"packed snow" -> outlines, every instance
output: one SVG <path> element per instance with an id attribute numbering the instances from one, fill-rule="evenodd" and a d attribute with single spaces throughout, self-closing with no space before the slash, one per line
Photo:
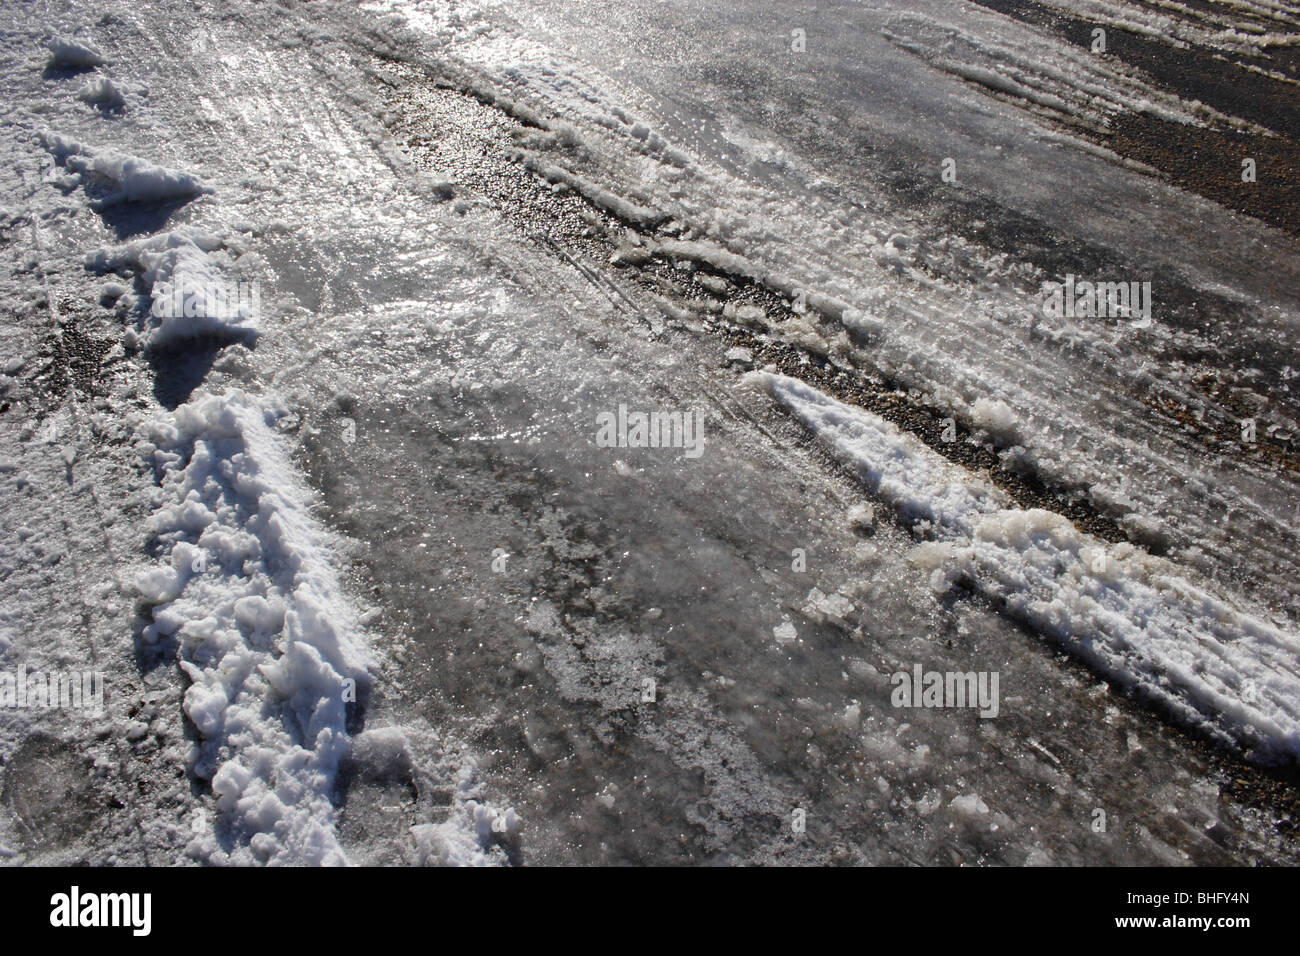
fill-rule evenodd
<path id="1" fill-rule="evenodd" d="M 209 190 L 199 178 L 189 173 L 167 169 L 140 158 L 94 149 L 53 132 L 41 133 L 41 142 L 59 164 L 81 178 L 81 184 L 97 206 L 105 207 L 126 203 L 158 203 L 192 198 Z M 111 86 L 91 89 L 92 95 L 102 100 Z"/>

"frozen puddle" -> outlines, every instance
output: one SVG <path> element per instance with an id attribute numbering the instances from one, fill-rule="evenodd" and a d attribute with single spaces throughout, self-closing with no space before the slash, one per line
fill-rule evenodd
<path id="1" fill-rule="evenodd" d="M 310 416 L 307 469 L 322 489 L 329 520 L 366 546 L 361 562 L 387 625 L 414 637 L 402 669 L 403 689 L 432 725 L 450 727 L 480 754 L 484 781 L 509 797 L 525 821 L 523 859 L 538 863 L 755 862 L 954 863 L 1211 862 L 1281 852 L 1260 818 L 1227 796 L 1226 780 L 1201 751 L 980 600 L 955 599 L 932 588 L 932 571 L 907 560 L 916 543 L 880 503 L 869 516 L 862 488 L 801 450 L 800 428 L 774 411 L 761 414 L 762 433 L 734 408 L 754 393 L 699 379 L 692 368 L 720 362 L 721 351 L 676 332 L 656 344 L 615 316 L 555 310 L 582 279 L 548 267 L 522 288 L 505 279 L 509 309 L 493 312 L 488 278 L 471 277 L 446 253 L 420 267 L 439 280 L 441 298 L 352 313 L 338 326 L 350 335 L 397 327 L 365 354 L 329 347 L 283 379 L 287 389 L 315 381 L 342 395 Z M 707 408 L 705 452 L 696 460 L 673 448 L 600 448 L 596 416 L 623 403 L 630 408 Z M 998 673 L 999 716 L 985 720 L 974 708 L 895 707 L 890 675 L 924 671 Z M 998 504 L 971 483 L 955 483 L 929 515 L 973 518 Z M 929 461 L 892 450 L 903 476 L 931 477 Z M 503 269 L 527 250 L 505 245 Z"/>

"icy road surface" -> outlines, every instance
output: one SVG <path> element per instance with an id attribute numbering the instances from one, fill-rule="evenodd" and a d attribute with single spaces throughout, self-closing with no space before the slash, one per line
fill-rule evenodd
<path id="1" fill-rule="evenodd" d="M 1295 375 L 1300 261 L 1293 236 L 1170 185 L 1155 168 L 1106 148 L 1108 132 L 1139 121 L 1268 139 L 1264 118 L 1183 97 L 1119 57 L 1097 58 L 1045 29 L 971 4 L 573 3 L 416 2 L 171 5 L 73 1 L 7 4 L 1 16 L 3 193 L 0 670 L 94 668 L 107 674 L 105 713 L 0 711 L 0 851 L 8 862 L 1223 864 L 1296 861 L 1291 777 L 1300 747 Z M 1067 277 L 1152 283 L 1153 319 L 1045 316 L 1040 290 Z M 997 677 L 991 707 L 901 707 L 894 679 L 915 669 Z M 702 416 L 702 430 L 676 447 L 607 447 L 600 423 L 630 412 Z M 255 292 L 230 308 L 167 313 L 168 290 L 226 285 Z M 1265 40 L 1239 39 L 1232 55 L 1277 72 Z"/>

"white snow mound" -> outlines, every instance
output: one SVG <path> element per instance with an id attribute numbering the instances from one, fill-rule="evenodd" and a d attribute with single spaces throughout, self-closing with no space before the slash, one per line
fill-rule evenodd
<path id="1" fill-rule="evenodd" d="M 137 580 L 139 592 L 154 608 L 145 641 L 175 640 L 181 667 L 191 681 L 183 706 L 202 739 L 191 755 L 194 775 L 210 780 L 226 841 L 214 833 L 196 835 L 188 851 L 197 858 L 219 863 L 341 864 L 347 862 L 334 834 L 333 788 L 340 760 L 348 753 L 347 704 L 368 683 L 370 659 L 357 611 L 342 593 L 329 535 L 309 514 L 308 498 L 273 427 L 274 416 L 252 397 L 234 389 L 220 395 L 202 395 L 154 423 L 149 445 L 161 487 L 160 502 L 148 525 L 163 562 Z"/>
<path id="2" fill-rule="evenodd" d="M 86 267 L 97 272 L 136 273 L 141 277 L 151 301 L 139 338 L 151 350 L 167 349 L 203 336 L 229 341 L 250 341 L 256 337 L 260 308 L 260 288 L 257 282 L 233 283 L 228 276 L 229 256 L 224 253 L 224 241 L 219 235 L 194 227 L 185 227 L 118 246 L 99 250 L 87 258 Z"/>
<path id="3" fill-rule="evenodd" d="M 101 76 L 88 81 L 80 90 L 78 96 L 82 101 L 92 105 L 113 109 L 119 109 L 125 105 L 125 98 L 122 92 L 109 78 Z"/>
<path id="4" fill-rule="evenodd" d="M 94 47 L 81 42 L 63 38 L 54 38 L 48 44 L 50 54 L 46 67 L 53 69 L 69 69 L 73 70 L 88 69 L 104 65 L 105 59 Z"/>
<path id="5" fill-rule="evenodd" d="M 82 185 L 95 205 L 104 208 L 125 203 L 160 203 L 192 198 L 212 191 L 194 174 L 164 168 L 143 159 L 110 152 L 100 152 L 55 133 L 44 132 L 39 135 L 42 146 L 51 153 L 59 164 L 82 177 Z"/>

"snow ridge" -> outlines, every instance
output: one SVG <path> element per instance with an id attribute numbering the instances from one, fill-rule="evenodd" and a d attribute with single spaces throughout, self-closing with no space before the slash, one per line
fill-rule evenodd
<path id="1" fill-rule="evenodd" d="M 59 70 L 88 70 L 106 64 L 105 60 L 101 53 L 89 44 L 68 38 L 57 37 L 50 40 L 47 45 L 50 53 L 46 69 Z"/>
<path id="2" fill-rule="evenodd" d="M 1111 544 L 1079 531 L 1063 516 L 1050 511 L 1004 507 L 1000 494 L 877 415 L 838 402 L 798 380 L 766 372 L 754 372 L 745 379 L 777 400 L 909 523 L 925 521 L 934 540 L 921 544 L 910 556 L 913 563 L 932 570 L 931 585 L 942 592 L 963 579 L 1105 675 L 1164 707 L 1174 719 L 1265 764 L 1300 760 L 1300 641 L 1190 580 L 1185 569 L 1127 543 Z"/>
<path id="3" fill-rule="evenodd" d="M 276 414 L 240 390 L 218 395 L 202 395 L 152 424 L 150 445 L 161 488 L 160 501 L 149 527 L 166 563 L 141 575 L 137 587 L 154 609 L 145 641 L 174 640 L 190 684 L 183 707 L 203 739 L 190 756 L 194 775 L 210 781 L 222 819 L 214 831 L 196 836 L 187 851 L 211 863 L 346 864 L 333 830 L 333 794 L 339 763 L 348 751 L 347 705 L 369 682 L 370 657 L 356 611 L 343 596 L 327 533 L 308 512 L 308 495 L 273 429 Z"/>
<path id="4" fill-rule="evenodd" d="M 1102 131 L 1109 127 L 1114 117 L 1125 113 L 1145 114 L 1167 122 L 1199 126 L 1248 128 L 1267 136 L 1268 131 L 1224 114 L 1198 101 L 1187 102 L 1160 90 L 1139 73 L 1116 62 L 1067 46 L 1050 47 L 1050 54 L 1041 47 L 1010 41 L 994 44 L 921 14 L 906 13 L 893 16 L 881 31 L 888 40 L 939 69 L 1041 111 L 1061 122 Z"/>

